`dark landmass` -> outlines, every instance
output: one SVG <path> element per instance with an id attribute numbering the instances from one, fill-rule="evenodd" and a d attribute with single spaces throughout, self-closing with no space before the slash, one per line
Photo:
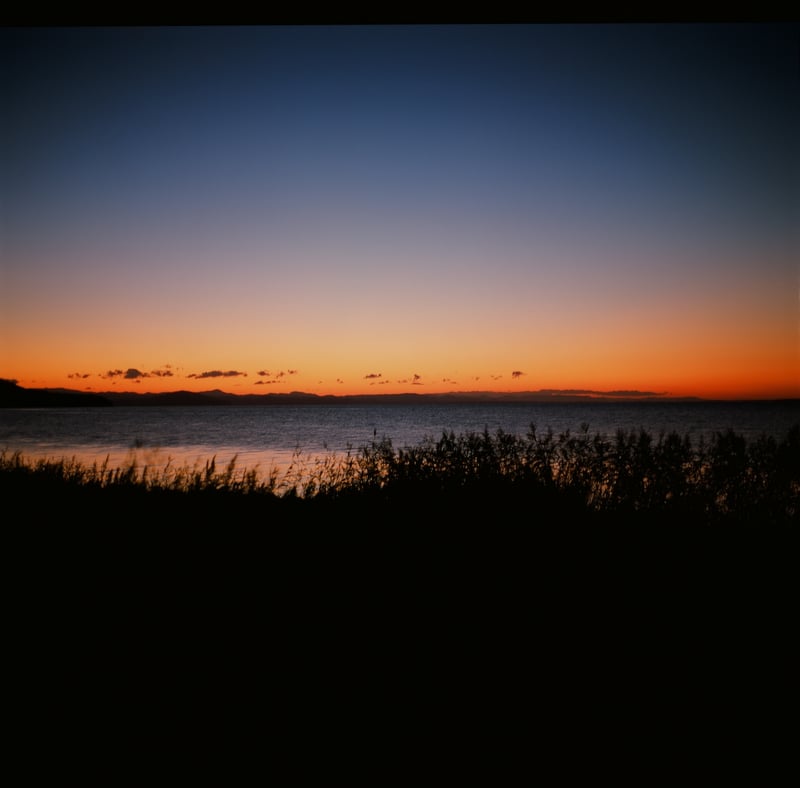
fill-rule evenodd
<path id="1" fill-rule="evenodd" d="M 411 405 L 505 403 L 558 402 L 562 403 L 608 401 L 626 402 L 635 401 L 698 401 L 699 398 L 672 398 L 648 393 L 620 392 L 605 393 L 568 390 L 545 390 L 521 392 L 502 392 L 482 391 L 439 393 L 362 394 L 358 395 L 319 395 L 301 392 L 238 395 L 217 390 L 200 393 L 185 391 L 158 394 L 129 392 L 104 392 L 103 396 L 116 404 L 133 405 L 292 405 L 315 404 L 358 405 L 393 404 Z"/>
<path id="2" fill-rule="evenodd" d="M 201 392 L 182 390 L 158 393 L 120 392 L 112 391 L 92 393 L 68 389 L 26 389 L 12 381 L 0 379 L 0 408 L 80 407 L 113 406 L 279 406 L 326 405 L 345 406 L 388 405 L 530 404 L 559 403 L 563 404 L 594 403 L 679 403 L 788 402 L 800 404 L 799 399 L 755 400 L 710 400 L 697 397 L 676 397 L 648 392 L 623 391 L 601 392 L 585 390 L 556 390 L 548 389 L 520 392 L 473 391 L 467 392 L 340 395 L 319 395 L 303 392 L 256 394 L 234 394 L 217 389 Z"/>
<path id="3" fill-rule="evenodd" d="M 75 391 L 67 389 L 27 389 L 19 386 L 12 381 L 0 379 L 0 407 L 23 408 L 62 407 L 81 407 L 109 406 L 113 403 L 103 395 Z"/>
<path id="4" fill-rule="evenodd" d="M 0 407 L 50 407 L 123 405 L 128 406 L 162 406 L 289 405 L 293 406 L 309 404 L 364 405 L 391 404 L 412 405 L 509 403 L 642 402 L 680 402 L 703 401 L 696 397 L 672 397 L 651 392 L 623 391 L 602 392 L 587 390 L 560 390 L 544 389 L 536 391 L 514 392 L 473 391 L 466 392 L 339 395 L 319 395 L 303 392 L 256 394 L 235 394 L 218 390 L 195 392 L 184 390 L 160 393 L 118 392 L 113 391 L 90 393 L 67 389 L 25 389 L 12 381 L 0 380 Z"/>

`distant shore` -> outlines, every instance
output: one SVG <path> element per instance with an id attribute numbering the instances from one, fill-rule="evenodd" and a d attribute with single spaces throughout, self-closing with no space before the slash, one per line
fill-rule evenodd
<path id="1" fill-rule="evenodd" d="M 499 404 L 506 403 L 534 404 L 557 403 L 566 404 L 589 403 L 676 403 L 746 401 L 780 402 L 784 401 L 800 403 L 800 399 L 736 400 L 715 400 L 696 397 L 676 397 L 648 392 L 610 392 L 568 389 L 546 389 L 518 392 L 472 391 L 441 393 L 401 393 L 391 394 L 321 395 L 297 391 L 285 393 L 250 394 L 235 394 L 218 390 L 199 392 L 183 390 L 168 392 L 85 392 L 69 389 L 32 389 L 21 387 L 12 381 L 0 379 L 0 407 L 48 407 L 159 406 L 292 405 L 361 405 L 397 404 L 406 405 Z"/>

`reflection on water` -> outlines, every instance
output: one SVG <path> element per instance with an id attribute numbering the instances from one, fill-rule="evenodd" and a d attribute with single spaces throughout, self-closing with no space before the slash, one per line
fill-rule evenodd
<path id="1" fill-rule="evenodd" d="M 396 448 L 420 444 L 427 437 L 437 438 L 445 431 L 459 433 L 503 430 L 523 436 L 534 423 L 538 431 L 577 432 L 587 423 L 590 433 L 612 438 L 618 430 L 688 433 L 694 443 L 731 428 L 751 439 L 765 433 L 782 438 L 800 419 L 800 401 L 751 403 L 714 403 L 700 402 L 528 404 L 390 405 L 356 406 L 330 405 L 286 406 L 61 408 L 57 409 L 0 409 L 0 451 L 22 451 L 27 458 L 73 458 L 89 465 L 127 466 L 134 460 L 139 468 L 203 467 L 213 457 L 219 470 L 236 457 L 236 470 L 255 469 L 265 477 L 275 470 L 280 474 L 331 456 L 343 457 L 376 439 L 389 437 Z"/>
<path id="2" fill-rule="evenodd" d="M 178 469 L 201 470 L 213 461 L 217 471 L 224 470 L 232 461 L 237 476 L 247 471 L 255 471 L 260 479 L 275 474 L 279 480 L 292 474 L 298 477 L 303 477 L 303 469 L 311 466 L 317 461 L 334 460 L 345 455 L 335 455 L 331 452 L 311 455 L 295 450 L 242 450 L 234 447 L 214 446 L 199 446 L 173 447 L 169 449 L 140 447 L 125 449 L 116 447 L 80 446 L 67 449 L 53 445 L 49 446 L 32 446 L 25 449 L 15 449 L 23 452 L 24 457 L 30 460 L 70 460 L 89 467 L 127 468 L 134 465 L 140 472 L 146 469 L 151 475 L 172 472 Z M 5 447 L 0 447 L 0 451 L 13 451 Z"/>

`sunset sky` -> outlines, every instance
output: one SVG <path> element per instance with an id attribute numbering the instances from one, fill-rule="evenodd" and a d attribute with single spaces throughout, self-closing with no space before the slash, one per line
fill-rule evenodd
<path id="1" fill-rule="evenodd" d="M 800 25 L 329 26 L 0 29 L 0 376 L 22 384 L 94 390 L 361 393 L 582 388 L 721 397 L 800 397 Z"/>

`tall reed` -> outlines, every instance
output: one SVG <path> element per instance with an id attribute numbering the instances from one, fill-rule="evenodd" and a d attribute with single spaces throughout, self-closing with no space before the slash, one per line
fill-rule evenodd
<path id="1" fill-rule="evenodd" d="M 261 474 L 258 469 L 237 468 L 235 457 L 221 469 L 214 458 L 193 467 L 138 465 L 135 459 L 118 468 L 107 463 L 87 465 L 72 459 L 28 460 L 19 453 L 0 452 L 0 474 L 8 481 L 10 477 L 91 488 L 120 488 L 196 493 L 217 492 L 326 501 L 364 497 L 398 502 L 412 496 L 516 496 L 532 500 L 557 499 L 593 512 L 682 514 L 702 515 L 706 520 L 735 519 L 786 521 L 800 520 L 800 426 L 793 427 L 781 440 L 767 435 L 749 442 L 732 430 L 714 434 L 710 440 L 693 443 L 689 436 L 670 432 L 655 436 L 645 431 L 618 431 L 614 439 L 591 434 L 586 423 L 576 432 L 539 431 L 533 424 L 524 436 L 501 431 L 459 434 L 444 432 L 438 439 L 428 438 L 417 445 L 396 449 L 389 438 L 377 439 L 355 451 L 350 446 L 344 456 L 306 457 L 298 450 L 288 468 Z"/>

